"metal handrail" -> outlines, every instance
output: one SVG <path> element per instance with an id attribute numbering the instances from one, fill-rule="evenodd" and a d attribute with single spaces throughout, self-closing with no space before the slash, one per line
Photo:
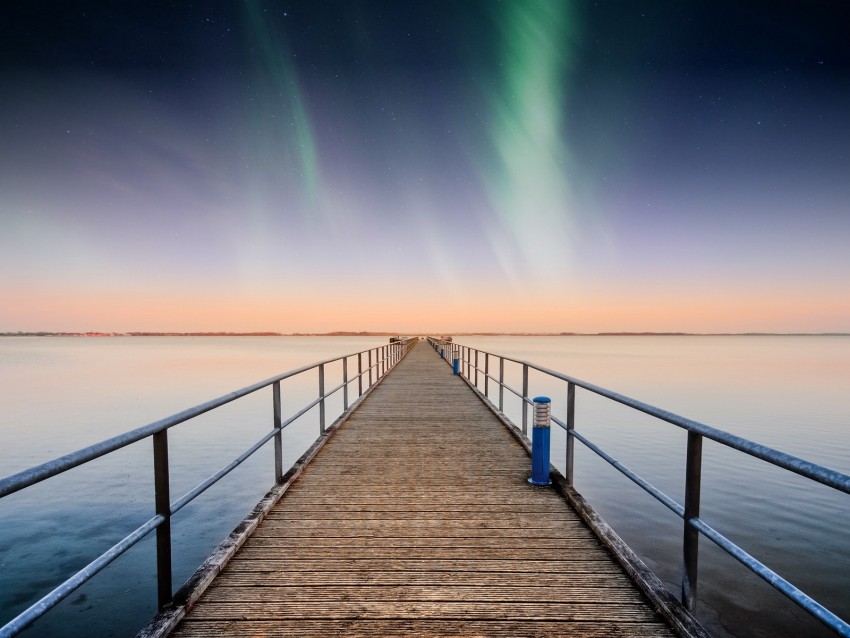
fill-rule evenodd
<path id="1" fill-rule="evenodd" d="M 275 439 L 275 481 L 280 482 L 283 477 L 281 462 L 281 431 L 316 406 L 320 406 L 320 436 L 324 429 L 324 400 L 341 390 L 345 391 L 342 416 L 354 408 L 348 404 L 348 385 L 357 382 L 358 396 L 364 395 L 363 378 L 368 375 L 367 390 L 380 381 L 404 356 L 418 339 L 406 338 L 385 345 L 313 363 L 266 379 L 138 428 L 63 456 L 0 479 L 0 498 L 19 491 L 149 437 L 153 440 L 156 507 L 155 515 L 39 600 L 0 628 L 0 638 L 7 638 L 18 634 L 153 531 L 157 532 L 157 579 L 159 608 L 173 601 L 170 517 L 225 476 L 271 440 Z M 181 497 L 172 502 L 169 495 L 167 429 L 269 386 L 273 386 L 274 427 L 245 451 Z M 280 382 L 315 369 L 319 370 L 319 397 L 283 422 L 280 416 Z M 343 363 L 342 382 L 329 390 L 324 390 L 324 366 L 338 361 Z M 348 360 L 355 356 L 358 362 L 358 374 L 348 378 Z M 368 356 L 369 367 L 363 369 L 363 354 Z"/>
<path id="2" fill-rule="evenodd" d="M 567 421 L 562 421 L 553 416 L 551 420 L 567 432 L 565 479 L 568 486 L 573 485 L 573 439 L 578 440 L 678 516 L 684 520 L 682 602 L 690 612 L 695 607 L 698 575 L 698 538 L 701 534 L 839 635 L 850 637 L 850 624 L 839 617 L 766 566 L 700 518 L 699 511 L 702 439 L 706 438 L 850 495 L 850 476 L 837 471 L 678 415 L 596 385 L 535 364 L 531 362 L 429 337 L 429 341 L 436 350 L 449 343 L 457 349 L 467 367 L 466 381 L 478 388 L 477 375 L 483 371 L 486 385 L 492 379 L 499 387 L 499 406 L 494 405 L 487 393 L 482 395 L 493 409 L 509 421 L 504 413 L 503 390 L 507 389 L 522 400 L 522 434 L 527 437 L 527 408 L 531 403 L 528 391 L 528 370 L 532 369 L 568 384 Z M 684 429 L 688 432 L 685 504 L 680 504 L 611 456 L 574 429 L 575 399 L 576 386 Z M 504 361 L 521 365 L 523 372 L 523 392 L 517 391 L 504 382 Z M 490 356 L 499 358 L 499 379 L 489 374 L 489 370 L 479 370 L 479 354 L 483 354 L 488 368 Z M 471 352 L 476 354 L 473 362 Z"/>

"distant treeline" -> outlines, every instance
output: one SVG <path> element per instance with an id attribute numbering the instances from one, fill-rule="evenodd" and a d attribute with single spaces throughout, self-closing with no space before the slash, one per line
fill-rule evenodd
<path id="1" fill-rule="evenodd" d="M 263 332 L 95 332 L 75 332 L 18 331 L 14 332 L 0 332 L 0 337 L 41 337 L 48 336 L 81 337 L 152 337 L 173 336 L 182 337 L 229 336 L 248 337 L 253 336 L 264 337 L 277 336 L 322 337 L 345 336 L 395 336 L 402 333 L 387 331 L 374 332 L 370 331 L 338 331 L 322 333 L 284 333 L 267 331 Z M 759 333 L 755 332 L 741 333 L 698 333 L 676 332 L 611 332 L 589 333 L 565 332 L 537 333 L 517 332 L 453 332 L 452 336 L 517 336 L 540 337 L 567 336 L 850 336 L 850 333 Z M 450 334 L 443 332 L 434 332 L 430 335 Z"/>
<path id="2" fill-rule="evenodd" d="M 60 336 L 85 337 L 147 337 L 176 336 L 185 337 L 196 336 L 200 337 L 209 336 L 237 336 L 241 337 L 250 336 L 266 337 L 271 336 L 386 336 L 399 334 L 395 332 L 347 332 L 341 331 L 325 333 L 284 333 L 267 331 L 263 332 L 231 332 L 227 331 L 217 332 L 98 332 L 91 331 L 87 332 L 75 332 L 18 331 L 14 332 L 0 332 L 0 337 Z"/>
<path id="3" fill-rule="evenodd" d="M 85 337 L 109 337 L 132 336 L 285 336 L 281 333 L 273 332 L 161 332 L 97 332 L 93 331 L 85 332 L 52 332 L 40 331 L 32 332 L 18 331 L 16 332 L 6 332 L 0 333 L 0 337 L 5 336 L 62 336 Z"/>

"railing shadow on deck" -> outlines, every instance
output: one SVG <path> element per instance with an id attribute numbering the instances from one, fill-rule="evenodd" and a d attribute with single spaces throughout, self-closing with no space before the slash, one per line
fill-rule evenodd
<path id="1" fill-rule="evenodd" d="M 274 485 L 279 486 L 296 474 L 295 465 L 286 473 L 283 468 L 282 435 L 284 429 L 315 408 L 319 408 L 319 435 L 311 449 L 315 452 L 318 443 L 348 415 L 404 356 L 418 338 L 392 338 L 389 344 L 307 365 L 275 376 L 64 456 L 0 479 L 0 499 L 147 438 L 152 440 L 153 452 L 155 507 L 154 516 L 132 531 L 105 552 L 0 628 L 0 638 L 15 636 L 32 624 L 116 559 L 156 530 L 156 562 L 158 605 L 161 610 L 170 605 L 198 575 L 198 571 L 175 594 L 172 575 L 171 534 L 170 518 L 272 440 L 274 448 Z M 273 428 L 233 460 L 179 498 L 173 501 L 170 493 L 168 429 L 265 388 L 272 387 Z M 318 380 L 318 397 L 286 420 L 281 418 L 281 381 L 317 370 Z M 340 390 L 343 395 L 343 410 L 331 426 L 326 426 L 325 401 Z M 342 362 L 342 379 L 334 387 L 326 388 L 325 365 Z M 356 392 L 356 398 L 350 402 L 348 398 Z"/>
<path id="2" fill-rule="evenodd" d="M 844 493 L 850 495 L 850 476 L 667 411 L 598 386 L 527 361 L 493 353 L 456 343 L 450 339 L 428 337 L 429 343 L 478 394 L 499 417 L 514 429 L 528 446 L 528 410 L 533 403 L 529 393 L 529 370 L 534 370 L 552 378 L 566 383 L 567 407 L 565 420 L 550 417 L 566 433 L 565 470 L 563 476 L 553 466 L 552 471 L 583 508 L 585 504 L 573 487 L 575 441 L 577 440 L 620 472 L 683 520 L 681 602 L 688 611 L 693 611 L 697 596 L 699 539 L 702 535 L 830 629 L 840 636 L 850 637 L 850 624 L 792 584 L 730 540 L 700 517 L 700 487 L 702 471 L 702 443 L 705 438 Z M 686 465 L 684 503 L 679 503 L 620 462 L 575 429 L 576 388 L 580 388 L 671 424 L 687 431 Z M 505 389 L 522 401 L 521 425 L 517 426 L 505 414 Z M 516 389 L 505 383 L 505 361 L 521 367 L 522 389 Z M 498 404 L 490 399 L 490 381 L 498 385 Z M 491 373 L 491 359 L 498 364 L 498 377 Z M 484 391 L 479 390 L 479 374 L 484 384 Z"/>

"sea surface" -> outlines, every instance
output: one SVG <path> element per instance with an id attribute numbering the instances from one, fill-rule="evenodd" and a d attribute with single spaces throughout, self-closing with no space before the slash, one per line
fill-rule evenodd
<path id="1" fill-rule="evenodd" d="M 846 473 L 850 473 L 850 337 L 746 336 L 568 336 L 560 337 L 459 337 L 457 342 L 539 364 Z M 386 338 L 309 337 L 0 337 L 0 476 L 11 474 L 301 365 L 386 344 Z M 152 447 L 147 440 L 0 500 L 0 624 L 6 622 L 153 515 Z M 850 616 L 850 497 L 708 441 L 704 443 L 701 518 L 847 620 Z M 33 636 L 133 636 L 155 611 L 155 545 L 150 537 L 121 557 L 23 634 Z M 826 636 L 833 635 L 705 539 L 701 540 L 698 616 L 717 636 Z M 682 521 L 603 461 L 577 443 L 575 486 L 673 591 L 679 592 Z M 576 429 L 675 499 L 683 500 L 686 435 L 681 429 L 577 389 Z M 272 425 L 271 389 L 266 389 L 169 430 L 172 500 L 186 492 L 257 441 Z M 182 583 L 272 485 L 274 456 L 268 445 L 174 517 L 173 530 L 175 584 Z M 316 409 L 284 432 L 285 464 L 293 463 L 319 433 Z M 282 383 L 284 419 L 318 396 L 315 370 Z M 529 394 L 552 396 L 554 415 L 565 417 L 566 384 L 532 371 Z M 553 428 L 553 463 L 563 469 L 564 436 L 558 427 Z M 506 391 L 505 411 L 514 422 L 521 423 L 520 400 Z M 521 367 L 506 361 L 505 380 L 521 389 Z M 327 403 L 328 424 L 343 409 L 340 392 Z M 326 371 L 326 388 L 341 381 L 341 364 L 331 364 Z M 498 361 L 491 357 L 490 374 L 498 375 Z M 490 383 L 490 397 L 498 403 L 497 389 Z"/>

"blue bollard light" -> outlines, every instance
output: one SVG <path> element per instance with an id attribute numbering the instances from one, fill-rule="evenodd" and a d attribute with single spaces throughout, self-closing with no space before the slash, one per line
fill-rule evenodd
<path id="1" fill-rule="evenodd" d="M 453 369 L 453 375 L 459 375 L 460 371 L 460 366 L 459 353 L 458 349 L 455 348 L 453 352 L 453 359 L 452 363 Z"/>
<path id="2" fill-rule="evenodd" d="M 541 396 L 533 398 L 534 408 L 534 419 L 532 431 L 532 445 L 531 476 L 528 480 L 532 485 L 545 486 L 550 485 L 550 448 L 551 402 L 550 398 Z"/>
<path id="3" fill-rule="evenodd" d="M 440 349 L 440 355 L 441 359 L 445 359 L 445 349 L 446 348 L 442 347 Z"/>

